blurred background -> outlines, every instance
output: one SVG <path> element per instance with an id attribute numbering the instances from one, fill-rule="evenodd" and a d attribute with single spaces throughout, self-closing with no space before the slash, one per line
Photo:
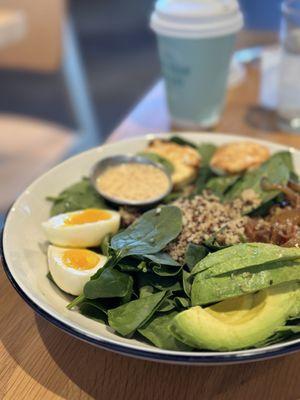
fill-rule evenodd
<path id="1" fill-rule="evenodd" d="M 81 58 L 87 79 L 90 95 L 94 105 L 97 121 L 105 138 L 156 79 L 159 74 L 159 64 L 154 34 L 148 28 L 149 15 L 153 7 L 154 0 L 70 0 L 69 5 L 69 11 L 78 43 Z M 21 70 L 13 71 L 9 68 L 1 68 L 0 73 L 0 111 L 5 112 L 13 112 L 32 116 L 57 122 L 71 128 L 77 128 L 75 119 L 70 104 L 61 70 L 54 71 L 48 74 Z M 280 14 L 280 0 L 240 0 L 246 22 L 246 29 L 277 31 L 279 26 Z M 39 0 L 40 4 L 46 0 Z"/>
<path id="2" fill-rule="evenodd" d="M 67 156 L 103 142 L 144 94 L 158 80 L 160 69 L 154 34 L 149 30 L 149 15 L 154 6 L 154 0 L 64 0 L 0 0 L 0 186 L 2 190 L 0 201 L 0 227 L 9 206 L 19 193 L 36 177 Z M 245 19 L 245 30 L 254 32 L 269 31 L 275 40 L 280 21 L 280 0 L 239 0 Z M 246 47 L 256 43 L 245 43 Z"/>

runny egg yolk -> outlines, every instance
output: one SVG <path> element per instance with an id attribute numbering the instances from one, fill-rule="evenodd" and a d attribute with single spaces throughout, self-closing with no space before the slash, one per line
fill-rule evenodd
<path id="1" fill-rule="evenodd" d="M 99 255 L 89 250 L 83 249 L 69 249 L 65 251 L 64 252 L 62 258 L 63 263 L 68 267 L 79 270 L 86 270 L 94 268 L 98 263 L 100 259 Z"/>
<path id="2" fill-rule="evenodd" d="M 73 215 L 68 216 L 66 220 L 64 221 L 64 225 L 79 225 L 88 223 L 92 223 L 100 221 L 110 219 L 112 215 L 108 212 L 104 210 L 96 209 L 94 209 L 90 208 L 92 209 L 87 209 L 73 214 Z"/>

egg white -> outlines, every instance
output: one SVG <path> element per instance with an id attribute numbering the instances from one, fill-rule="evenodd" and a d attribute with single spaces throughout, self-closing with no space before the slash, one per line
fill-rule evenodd
<path id="1" fill-rule="evenodd" d="M 60 289 L 67 293 L 77 296 L 82 294 L 84 286 L 90 279 L 90 277 L 96 273 L 99 269 L 103 267 L 107 260 L 106 256 L 99 254 L 99 261 L 96 266 L 90 269 L 82 270 L 76 269 L 66 265 L 63 260 L 63 256 L 65 251 L 70 249 L 52 246 L 50 245 L 48 249 L 48 262 L 49 270 L 54 281 Z"/>
<path id="2" fill-rule="evenodd" d="M 85 210 L 78 210 L 80 211 L 71 212 L 57 215 L 42 223 L 42 226 L 48 240 L 53 244 L 57 246 L 74 247 L 78 248 L 93 247 L 100 245 L 104 237 L 108 234 L 116 234 L 120 225 L 120 215 L 118 212 L 110 210 L 104 210 L 110 214 L 111 218 L 104 220 L 75 225 L 65 225 L 64 222 L 67 218 Z"/>

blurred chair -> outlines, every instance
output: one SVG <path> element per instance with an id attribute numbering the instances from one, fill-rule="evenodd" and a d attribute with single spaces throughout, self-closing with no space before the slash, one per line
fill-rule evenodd
<path id="1" fill-rule="evenodd" d="M 282 0 L 239 0 L 239 2 L 243 12 L 245 20 L 245 25 L 246 29 L 262 31 L 278 31 L 279 27 L 280 19 L 280 5 L 282 2 Z"/>
<path id="2" fill-rule="evenodd" d="M 0 50 L 20 40 L 25 36 L 26 30 L 26 20 L 25 16 L 23 12 L 19 10 L 13 10 L 1 9 L 0 16 Z"/>
<path id="3" fill-rule="evenodd" d="M 1 0 L 0 5 L 0 67 L 34 71 L 45 73 L 50 73 L 62 68 L 64 79 L 75 119 L 78 125 L 78 132 L 74 133 L 62 126 L 31 118 L 0 113 L 0 186 L 5 189 L 5 195 L 0 197 L 0 213 L 4 211 L 19 193 L 37 176 L 62 159 L 98 144 L 102 139 L 96 120 L 89 94 L 72 22 L 67 14 L 65 0 Z M 25 35 L 4 48 L 1 44 L 1 15 L 9 10 L 22 14 L 26 21 L 26 30 Z"/>

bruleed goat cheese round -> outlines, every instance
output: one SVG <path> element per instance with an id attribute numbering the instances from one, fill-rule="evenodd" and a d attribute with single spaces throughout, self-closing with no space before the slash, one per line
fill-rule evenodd
<path id="1" fill-rule="evenodd" d="M 238 142 L 228 143 L 221 146 L 216 150 L 210 162 L 210 165 L 213 170 L 219 171 L 224 173 L 235 174 L 258 167 L 270 157 L 270 153 L 268 148 L 260 144 L 253 142 L 243 141 L 245 142 Z"/>

